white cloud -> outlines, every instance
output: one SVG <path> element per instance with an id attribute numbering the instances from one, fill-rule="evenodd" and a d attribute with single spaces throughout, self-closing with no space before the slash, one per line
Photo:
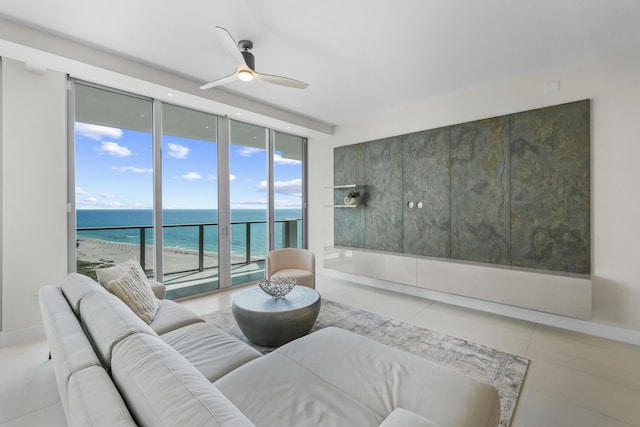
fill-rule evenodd
<path id="1" fill-rule="evenodd" d="M 299 160 L 284 158 L 279 154 L 275 154 L 274 152 L 274 163 L 282 165 L 301 165 L 302 162 Z"/>
<path id="2" fill-rule="evenodd" d="M 188 173 L 181 175 L 180 178 L 187 180 L 195 180 L 202 179 L 202 176 L 196 172 L 188 172 Z"/>
<path id="3" fill-rule="evenodd" d="M 264 149 L 249 147 L 243 147 L 243 148 L 238 151 L 238 152 L 241 156 L 248 157 L 253 156 L 251 155 L 258 153 L 263 152 L 266 150 Z"/>
<path id="4" fill-rule="evenodd" d="M 191 150 L 187 147 L 179 144 L 169 143 L 168 146 L 169 150 L 168 152 L 169 156 L 173 157 L 177 159 L 183 159 L 187 158 L 188 154 Z"/>
<path id="5" fill-rule="evenodd" d="M 140 209 L 150 209 L 151 206 L 138 203 L 128 205 L 124 203 L 117 201 L 100 201 L 94 197 L 90 197 L 83 200 L 77 201 L 77 206 L 86 206 L 94 208 L 110 208 L 114 209 L 117 208 Z"/>
<path id="6" fill-rule="evenodd" d="M 122 136 L 123 132 L 121 129 L 85 123 L 81 123 L 77 122 L 75 125 L 75 129 L 76 133 L 82 136 L 87 137 L 94 140 L 99 141 L 106 137 L 113 139 L 118 139 Z"/>
<path id="7" fill-rule="evenodd" d="M 101 205 L 102 207 L 113 208 L 120 208 L 125 206 L 123 203 L 119 202 L 108 202 L 106 203 L 102 203 Z"/>
<path id="8" fill-rule="evenodd" d="M 116 198 L 117 196 L 115 194 L 106 192 L 104 192 L 99 195 L 103 198 Z"/>
<path id="9" fill-rule="evenodd" d="M 84 195 L 88 193 L 80 187 L 75 186 L 75 193 L 79 195 Z"/>
<path id="10" fill-rule="evenodd" d="M 276 199 L 275 201 L 274 199 L 274 204 L 275 208 L 302 208 L 301 200 L 288 200 Z"/>
<path id="11" fill-rule="evenodd" d="M 247 206 L 255 208 L 260 209 L 267 206 L 267 199 L 253 199 L 251 200 L 232 200 L 231 203 L 232 206 Z M 301 200 L 287 200 L 277 199 L 273 201 L 276 208 L 294 208 L 301 209 Z"/>
<path id="12" fill-rule="evenodd" d="M 263 199 L 256 199 L 252 200 L 234 200 L 230 203 L 233 205 L 252 206 L 261 205 L 265 206 L 267 205 L 267 201 Z"/>
<path id="13" fill-rule="evenodd" d="M 98 202 L 98 200 L 94 197 L 90 197 L 85 199 L 80 202 L 82 204 L 92 205 L 96 205 Z"/>
<path id="14" fill-rule="evenodd" d="M 153 168 L 140 168 L 132 166 L 113 166 L 112 169 L 115 170 L 122 172 L 144 173 L 151 173 L 153 172 Z"/>
<path id="15" fill-rule="evenodd" d="M 95 150 L 99 152 L 108 154 L 113 156 L 122 157 L 130 157 L 133 153 L 127 147 L 119 145 L 118 143 L 114 142 L 107 141 L 103 141 L 100 146 L 96 147 Z"/>
<path id="16" fill-rule="evenodd" d="M 232 174 L 231 173 L 229 177 L 230 181 L 234 181 L 236 178 L 236 176 Z"/>
<path id="17" fill-rule="evenodd" d="M 276 181 L 274 184 L 274 193 L 284 194 L 288 195 L 292 195 L 300 197 L 302 196 L 302 179 L 294 179 L 289 181 Z M 261 191 L 267 191 L 267 181 L 262 181 L 257 185 L 257 189 Z"/>
<path id="18" fill-rule="evenodd" d="M 125 204 L 121 202 L 102 202 L 94 197 L 88 197 L 87 199 L 81 200 L 77 202 L 78 205 L 91 206 L 95 208 L 121 208 L 125 206 Z"/>

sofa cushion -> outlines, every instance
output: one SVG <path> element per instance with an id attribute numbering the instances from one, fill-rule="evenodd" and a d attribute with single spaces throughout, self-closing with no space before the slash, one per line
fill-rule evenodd
<path id="1" fill-rule="evenodd" d="M 69 424 L 75 427 L 85 426 L 89 427 L 136 426 L 123 400 L 108 374 L 102 367 L 94 366 L 74 373 L 69 380 Z"/>
<path id="2" fill-rule="evenodd" d="M 438 425 L 423 417 L 410 411 L 401 408 L 397 408 L 391 412 L 379 427 L 439 427 Z"/>
<path id="3" fill-rule="evenodd" d="M 162 339 L 181 354 L 199 370 L 208 380 L 212 382 L 238 367 L 252 360 L 262 356 L 260 352 L 218 328 L 208 323 L 195 323 L 161 335 Z"/>
<path id="4" fill-rule="evenodd" d="M 148 324 L 152 321 L 160 305 L 159 301 L 156 297 L 141 268 L 137 263 L 129 263 L 127 271 L 121 276 L 108 282 L 105 286 L 108 290 L 119 298 L 137 315 Z"/>
<path id="5" fill-rule="evenodd" d="M 329 382 L 360 401 L 368 403 L 377 411 L 386 415 L 398 407 L 412 411 L 442 426 L 450 425 L 476 427 L 497 425 L 499 421 L 500 403 L 497 391 L 494 387 L 466 375 L 424 359 L 345 330 L 331 327 L 316 332 L 311 340 L 293 342 L 275 351 L 306 367 L 325 381 Z M 336 364 L 325 363 L 329 358 L 340 362 Z M 382 393 L 379 387 L 385 388 Z"/>
<path id="6" fill-rule="evenodd" d="M 134 333 L 143 333 L 155 336 L 154 330 L 131 311 L 123 302 L 113 295 L 106 292 L 104 293 L 93 293 L 84 297 L 80 307 L 81 320 L 93 343 L 105 367 L 109 369 L 113 347 L 121 340 Z"/>
<path id="7" fill-rule="evenodd" d="M 377 426 L 382 422 L 385 417 L 373 410 L 365 403 L 359 401 L 330 383 L 320 380 L 313 372 L 283 356 L 273 352 L 240 367 L 213 383 L 241 412 L 257 425 L 266 426 L 329 427 Z M 331 365 L 336 363 L 332 357 L 325 362 Z M 376 384 L 368 383 L 371 388 Z"/>
<path id="8" fill-rule="evenodd" d="M 79 316 L 80 311 L 79 306 L 82 298 L 91 293 L 96 292 L 107 293 L 106 289 L 101 286 L 92 279 L 86 276 L 75 273 L 70 273 L 62 279 L 59 283 L 65 297 L 76 315 Z"/>
<path id="9" fill-rule="evenodd" d="M 112 376 L 116 384 L 138 424 L 152 426 L 173 425 L 178 426 L 197 425 L 239 427 L 254 426 L 236 407 L 191 364 L 175 350 L 158 338 L 143 334 L 134 334 L 118 344 L 113 352 L 112 367 Z"/>
<path id="10" fill-rule="evenodd" d="M 357 403 L 375 414 L 375 419 L 358 425 L 378 425 L 395 409 L 400 407 L 416 413 L 441 426 L 476 427 L 495 426 L 499 423 L 500 405 L 497 390 L 492 386 L 408 353 L 395 349 L 345 330 L 329 327 L 294 341 L 261 358 L 240 367 L 215 382 L 222 392 L 251 419 L 269 419 L 274 423 L 282 416 L 282 425 L 295 422 L 286 411 L 279 412 L 260 398 L 267 394 L 281 395 L 281 401 L 289 401 L 290 405 L 303 407 L 297 415 L 306 417 L 307 425 L 317 421 L 319 425 L 346 426 L 359 424 L 350 418 Z M 325 422 L 333 413 L 344 414 L 348 417 Z M 334 391 L 327 396 L 318 393 L 325 389 Z M 310 394 L 314 396 L 313 402 L 307 403 Z M 304 377 L 306 384 L 300 381 Z"/>
<path id="11" fill-rule="evenodd" d="M 40 301 L 47 302 L 40 305 L 43 322 L 54 366 L 58 389 L 65 413 L 69 415 L 68 400 L 67 396 L 68 392 L 67 386 L 70 376 L 77 371 L 92 366 L 100 365 L 100 362 L 80 323 L 71 309 L 58 286 L 50 285 L 41 288 L 39 292 Z"/>
<path id="12" fill-rule="evenodd" d="M 160 306 L 153 320 L 149 325 L 159 336 L 173 330 L 192 324 L 205 321 L 203 319 L 187 308 L 171 300 L 160 300 Z"/>

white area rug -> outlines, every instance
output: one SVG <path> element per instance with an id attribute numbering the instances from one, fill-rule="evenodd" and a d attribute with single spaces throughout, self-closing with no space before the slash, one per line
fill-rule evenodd
<path id="1" fill-rule="evenodd" d="M 467 374 L 482 381 L 493 385 L 498 389 L 501 402 L 501 415 L 500 426 L 509 427 L 529 363 L 528 359 L 500 351 L 468 341 L 395 320 L 329 300 L 323 299 L 320 312 L 312 331 L 331 326 L 343 328 L 413 354 Z M 261 351 L 265 354 L 273 349 L 253 345 L 247 340 L 239 329 L 230 308 L 203 316 L 206 320 Z"/>

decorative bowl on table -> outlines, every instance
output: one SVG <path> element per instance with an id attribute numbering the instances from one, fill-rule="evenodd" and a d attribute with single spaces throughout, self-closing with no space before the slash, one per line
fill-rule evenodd
<path id="1" fill-rule="evenodd" d="M 277 276 L 269 279 L 263 279 L 258 282 L 259 287 L 266 293 L 271 296 L 275 298 L 282 298 L 287 294 L 295 287 L 296 283 L 296 279 L 292 277 L 281 276 Z"/>

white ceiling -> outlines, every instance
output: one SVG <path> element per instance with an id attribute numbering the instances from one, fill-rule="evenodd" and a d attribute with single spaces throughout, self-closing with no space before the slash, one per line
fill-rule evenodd
<path id="1" fill-rule="evenodd" d="M 429 99 L 612 52 L 640 47 L 640 0 L 321 0 L 317 1 L 287 0 L 108 0 L 1 0 L 0 17 L 154 66 L 193 80 L 194 87 L 234 72 L 234 65 L 216 39 L 215 26 L 227 27 L 236 40 L 247 39 L 253 41 L 257 70 L 265 73 L 283 75 L 307 82 L 310 86 L 305 90 L 281 87 L 260 81 L 230 83 L 224 90 L 334 126 L 377 115 Z"/>

